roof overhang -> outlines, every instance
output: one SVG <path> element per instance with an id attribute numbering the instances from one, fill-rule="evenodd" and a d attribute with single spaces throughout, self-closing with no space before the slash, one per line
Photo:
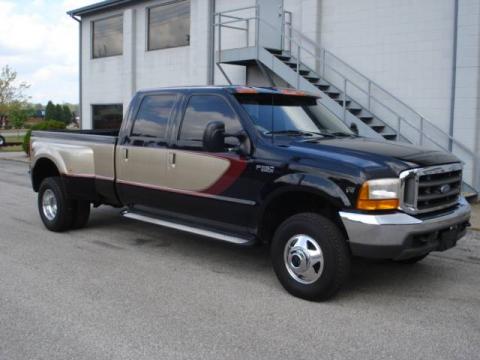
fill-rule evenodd
<path id="1" fill-rule="evenodd" d="M 117 8 L 126 6 L 138 3 L 143 0 L 106 0 L 101 2 L 75 9 L 67 12 L 67 14 L 73 17 L 76 16 L 84 16 L 103 11 L 112 10 Z"/>

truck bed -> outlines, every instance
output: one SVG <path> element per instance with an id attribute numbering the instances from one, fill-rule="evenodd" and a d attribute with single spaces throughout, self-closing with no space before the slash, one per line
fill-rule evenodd
<path id="1" fill-rule="evenodd" d="M 52 131 L 33 131 L 31 139 L 31 167 L 35 168 L 38 160 L 43 161 L 43 168 L 49 168 L 44 162 L 51 162 L 50 168 L 55 168 L 63 180 L 66 189 L 70 196 L 77 199 L 89 199 L 90 201 L 114 204 L 118 203 L 115 187 L 115 152 L 119 130 L 54 130 Z"/>
<path id="2" fill-rule="evenodd" d="M 33 137 L 42 138 L 48 138 L 65 140 L 82 141 L 94 142 L 110 144 L 115 144 L 120 130 L 40 130 L 38 131 L 33 131 L 32 134 Z"/>

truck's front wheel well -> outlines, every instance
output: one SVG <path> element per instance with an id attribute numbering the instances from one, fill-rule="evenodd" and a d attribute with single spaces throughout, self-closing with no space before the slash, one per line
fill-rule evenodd
<path id="1" fill-rule="evenodd" d="M 54 163 L 48 159 L 44 158 L 38 160 L 32 170 L 32 182 L 34 191 L 38 192 L 40 185 L 45 178 L 51 177 L 60 176 L 58 169 Z"/>
<path id="2" fill-rule="evenodd" d="M 330 219 L 336 223 L 344 234 L 346 235 L 344 228 L 338 213 L 338 206 L 334 205 L 324 197 L 309 192 L 296 191 L 283 194 L 278 196 L 270 202 L 264 210 L 262 220 L 259 229 L 259 236 L 262 242 L 270 242 L 276 230 L 280 224 L 288 218 L 296 214 L 306 212 L 312 212 L 320 214 Z"/>

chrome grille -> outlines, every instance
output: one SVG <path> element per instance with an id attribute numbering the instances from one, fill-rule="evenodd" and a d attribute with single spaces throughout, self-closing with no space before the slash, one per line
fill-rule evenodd
<path id="1" fill-rule="evenodd" d="M 461 192 L 462 178 L 462 165 L 458 163 L 452 164 L 408 170 L 400 174 L 402 196 L 401 207 L 403 211 L 413 214 L 424 213 L 444 209 L 452 206 L 457 203 Z"/>

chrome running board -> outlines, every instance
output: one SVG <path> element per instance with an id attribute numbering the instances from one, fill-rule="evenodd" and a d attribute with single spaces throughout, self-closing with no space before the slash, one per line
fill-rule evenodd
<path id="1" fill-rule="evenodd" d="M 171 221 L 152 217 L 147 215 L 126 210 L 121 213 L 121 215 L 127 218 L 136 220 L 161 226 L 178 230 L 185 232 L 219 240 L 235 244 L 242 245 L 248 245 L 254 242 L 253 239 L 242 238 L 237 236 L 225 234 L 192 226 L 178 223 Z"/>

